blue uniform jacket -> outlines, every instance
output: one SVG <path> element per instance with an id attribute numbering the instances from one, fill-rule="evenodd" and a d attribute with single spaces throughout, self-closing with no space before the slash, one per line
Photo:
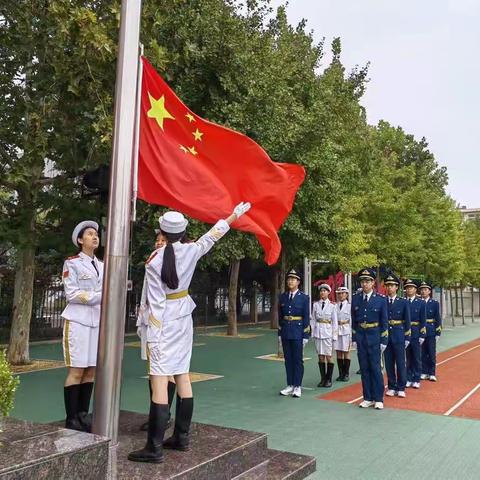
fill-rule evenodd
<path id="1" fill-rule="evenodd" d="M 352 297 L 351 313 L 352 321 L 352 341 L 357 342 L 361 336 L 366 335 L 368 345 L 382 344 L 386 345 L 388 341 L 388 316 L 386 299 L 383 295 L 373 292 L 368 302 L 364 302 L 364 295 L 362 291 Z"/>
<path id="2" fill-rule="evenodd" d="M 406 297 L 406 302 L 410 309 L 410 315 L 412 335 L 411 336 L 412 339 L 425 338 L 426 332 L 426 305 L 424 301 L 417 297 L 411 302 Z"/>
<path id="3" fill-rule="evenodd" d="M 426 337 L 436 336 L 440 336 L 442 328 L 441 321 L 440 309 L 440 305 L 438 301 L 433 299 L 429 299 L 428 302 L 425 302 L 426 308 Z"/>
<path id="4" fill-rule="evenodd" d="M 310 305 L 309 296 L 298 290 L 290 303 L 289 298 L 289 292 L 285 292 L 280 295 L 279 302 L 279 326 L 278 335 L 285 340 L 297 340 L 308 339 L 310 336 Z"/>
<path id="5" fill-rule="evenodd" d="M 389 342 L 394 343 L 404 343 L 405 340 L 410 341 L 411 335 L 411 329 L 410 310 L 406 300 L 397 296 L 392 304 L 390 304 L 390 300 L 387 296 L 388 319 L 389 323 Z"/>

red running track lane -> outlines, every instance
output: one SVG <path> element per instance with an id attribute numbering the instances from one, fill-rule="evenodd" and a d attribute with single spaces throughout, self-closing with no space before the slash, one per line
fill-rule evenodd
<path id="1" fill-rule="evenodd" d="M 385 406 L 391 408 L 412 410 L 422 412 L 480 419 L 480 338 L 437 354 L 437 364 L 436 375 L 439 382 L 421 381 L 421 389 L 406 388 L 407 398 L 385 397 Z M 361 382 L 329 393 L 316 398 L 323 400 L 330 400 L 358 404 L 362 399 Z"/>

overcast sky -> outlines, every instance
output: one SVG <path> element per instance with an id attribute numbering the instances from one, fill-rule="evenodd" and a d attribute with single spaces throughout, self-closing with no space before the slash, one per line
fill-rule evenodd
<path id="1" fill-rule="evenodd" d="M 302 18 L 306 18 L 315 38 L 320 41 L 325 36 L 328 47 L 335 36 L 341 37 L 343 63 L 349 68 L 371 62 L 367 92 L 362 102 L 366 108 L 369 122 L 375 124 L 382 118 L 419 138 L 425 136 L 439 164 L 447 166 L 449 175 L 449 192 L 456 201 L 468 207 L 480 207 L 479 183 L 480 179 L 479 143 L 480 87 L 480 0 L 290 0 L 287 10 L 289 21 L 295 24 Z M 272 5 L 277 6 L 286 2 L 279 0 L 272 0 Z M 326 62 L 332 57 L 326 56 Z"/>

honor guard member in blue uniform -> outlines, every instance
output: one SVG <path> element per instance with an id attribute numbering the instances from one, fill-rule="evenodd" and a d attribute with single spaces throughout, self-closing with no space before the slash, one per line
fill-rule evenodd
<path id="1" fill-rule="evenodd" d="M 310 302 L 309 297 L 298 289 L 302 277 L 292 268 L 287 274 L 287 285 L 288 291 L 281 294 L 279 300 L 279 326 L 278 335 L 281 341 L 284 354 L 285 365 L 287 380 L 287 387 L 280 391 L 281 395 L 286 396 L 291 395 L 295 398 L 301 397 L 301 388 L 304 370 L 303 361 L 303 349 L 307 342 L 310 336 Z"/>
<path id="2" fill-rule="evenodd" d="M 364 400 L 358 405 L 362 408 L 373 406 L 377 409 L 383 409 L 384 382 L 381 367 L 381 355 L 387 346 L 388 338 L 388 322 L 387 303 L 384 296 L 374 292 L 373 288 L 376 274 L 373 269 L 365 268 L 359 272 L 358 277 L 361 283 L 362 291 L 353 297 L 351 309 L 353 341 L 356 345 L 360 367 Z"/>
<path id="3" fill-rule="evenodd" d="M 403 398 L 407 395 L 405 393 L 406 381 L 406 354 L 405 349 L 409 346 L 411 336 L 410 311 L 406 299 L 397 296 L 397 292 L 400 284 L 400 280 L 394 273 L 390 273 L 383 281 L 387 291 L 387 295 L 389 334 L 387 347 L 384 354 L 388 381 L 388 388 L 385 395 L 392 397 L 396 395 Z"/>
<path id="4" fill-rule="evenodd" d="M 426 313 L 425 302 L 416 295 L 418 285 L 416 281 L 409 278 L 404 281 L 404 287 L 406 294 L 406 299 L 410 309 L 411 329 L 411 340 L 406 352 L 407 360 L 407 382 L 406 387 L 420 388 L 420 379 L 422 363 L 421 362 L 421 347 L 425 339 L 426 329 Z"/>
<path id="5" fill-rule="evenodd" d="M 440 306 L 439 302 L 431 298 L 432 286 L 426 282 L 421 282 L 419 288 L 420 294 L 422 299 L 426 305 L 426 336 L 424 344 L 422 346 L 422 372 L 421 379 L 427 379 L 431 381 L 438 381 L 435 375 L 436 361 L 436 343 L 440 338 L 442 327 L 441 323 Z"/>

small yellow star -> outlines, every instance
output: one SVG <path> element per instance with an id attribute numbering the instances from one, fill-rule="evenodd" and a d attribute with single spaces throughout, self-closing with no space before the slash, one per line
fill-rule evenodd
<path id="1" fill-rule="evenodd" d="M 186 116 L 190 123 L 195 121 L 195 119 L 192 114 L 188 113 L 184 116 Z"/>
<path id="2" fill-rule="evenodd" d="M 193 137 L 194 135 L 195 141 L 201 141 L 202 139 L 203 133 L 199 131 L 198 127 L 195 132 L 192 132 Z"/>
<path id="3" fill-rule="evenodd" d="M 148 93 L 151 106 L 150 110 L 148 110 L 147 115 L 150 118 L 154 118 L 157 122 L 161 129 L 164 130 L 163 123 L 165 119 L 170 119 L 174 120 L 174 118 L 167 110 L 165 106 L 165 96 L 163 95 L 157 100 Z"/>
<path id="4" fill-rule="evenodd" d="M 185 146 L 181 145 L 180 144 L 180 149 L 185 153 L 189 152 L 188 151 L 188 150 Z"/>
<path id="5" fill-rule="evenodd" d="M 195 156 L 198 155 L 198 152 L 196 151 L 194 146 L 190 147 L 189 146 L 188 150 L 191 154 Z"/>

